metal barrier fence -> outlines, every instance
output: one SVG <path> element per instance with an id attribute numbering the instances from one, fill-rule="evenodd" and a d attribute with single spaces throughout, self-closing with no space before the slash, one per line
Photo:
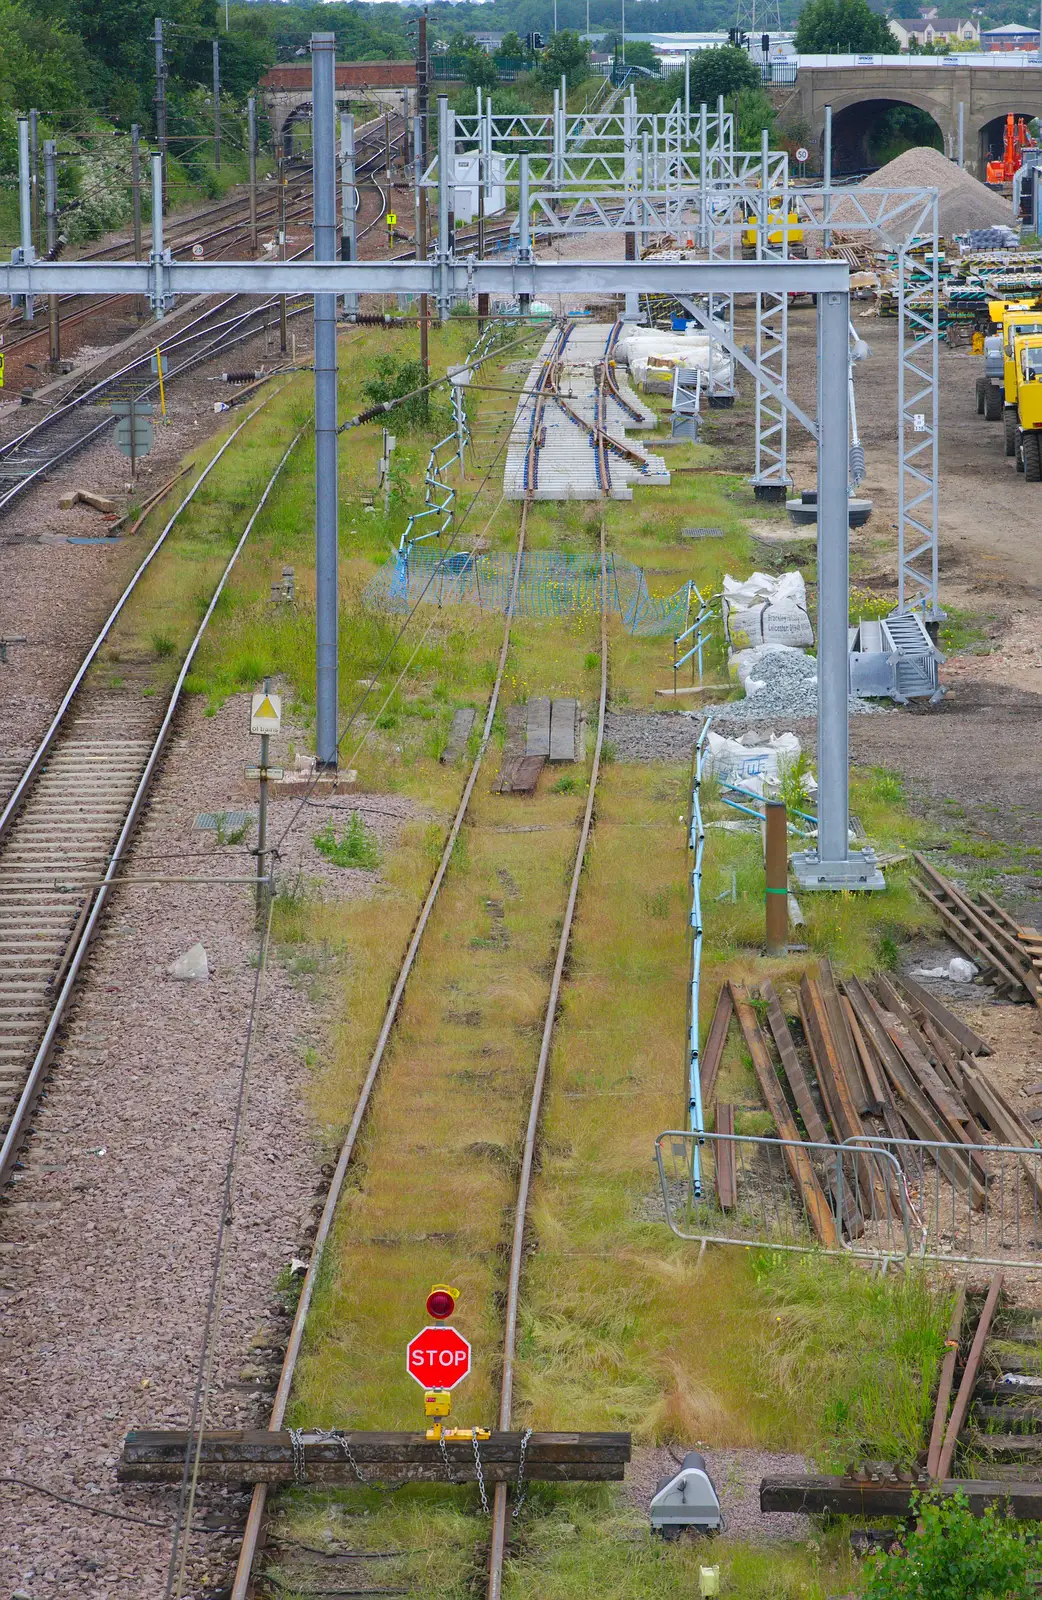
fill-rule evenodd
<path id="1" fill-rule="evenodd" d="M 691 661 L 691 681 L 693 686 L 695 679 L 696 661 L 699 684 L 703 680 L 704 650 L 712 635 L 712 619 L 718 608 L 716 604 L 720 596 L 713 595 L 707 603 L 695 584 L 691 582 L 689 586 L 684 629 L 674 637 L 673 662 L 673 691 L 677 693 L 679 668 Z M 699 609 L 694 622 L 690 622 L 690 597 L 692 592 L 698 601 Z"/>
<path id="2" fill-rule="evenodd" d="M 828 1253 L 875 1260 L 914 1258 L 940 1264 L 972 1264 L 1031 1269 L 1042 1267 L 1042 1148 L 942 1144 L 866 1136 L 838 1146 L 757 1136 L 666 1131 L 655 1143 L 667 1224 L 678 1237 L 691 1241 Z"/>
<path id="3" fill-rule="evenodd" d="M 450 384 L 453 431 L 431 447 L 424 479 L 425 500 L 423 509 L 411 514 L 399 542 L 398 560 L 407 559 L 411 546 L 432 538 L 439 538 L 450 530 L 455 514 L 456 488 L 447 482 L 447 474 L 457 463 L 463 472 L 464 453 L 471 443 L 471 434 L 466 406 L 466 385 L 461 382 Z M 503 332 L 503 324 L 489 321 L 467 358 L 467 365 L 478 362 L 493 348 Z"/>

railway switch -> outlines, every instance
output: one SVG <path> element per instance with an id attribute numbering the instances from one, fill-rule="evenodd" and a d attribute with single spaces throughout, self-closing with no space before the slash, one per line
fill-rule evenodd
<path id="1" fill-rule="evenodd" d="M 696 1451 L 686 1452 L 680 1469 L 671 1476 L 661 1480 L 650 1504 L 651 1531 L 660 1533 L 666 1539 L 677 1539 L 685 1528 L 704 1533 L 724 1531 L 724 1521 L 717 1493 L 707 1471 L 704 1457 Z"/>

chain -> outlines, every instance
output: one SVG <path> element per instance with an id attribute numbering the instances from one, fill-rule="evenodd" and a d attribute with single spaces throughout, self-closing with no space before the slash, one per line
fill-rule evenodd
<path id="1" fill-rule="evenodd" d="M 307 1481 L 306 1462 L 304 1440 L 302 1430 L 289 1429 L 291 1443 L 294 1481 L 299 1484 Z"/>
<path id="2" fill-rule="evenodd" d="M 449 1482 L 454 1484 L 458 1481 L 455 1476 L 450 1462 L 444 1438 L 439 1435 L 438 1441 L 440 1450 L 444 1463 L 447 1477 Z"/>
<path id="3" fill-rule="evenodd" d="M 486 1516 L 490 1515 L 490 1510 L 486 1492 L 484 1477 L 480 1455 L 479 1443 L 476 1434 L 472 1440 L 477 1480 L 483 1512 Z"/>
<path id="4" fill-rule="evenodd" d="M 330 1437 L 338 1443 L 345 1457 L 351 1466 L 358 1481 L 364 1484 L 369 1484 L 362 1472 L 354 1454 L 348 1438 L 345 1434 L 334 1430 Z"/>
<path id="5" fill-rule="evenodd" d="M 512 1510 L 512 1518 L 516 1520 L 520 1515 L 527 1496 L 527 1486 L 524 1481 L 527 1447 L 533 1431 L 531 1428 L 526 1428 L 521 1437 L 518 1474 L 517 1478 L 515 1503 Z"/>

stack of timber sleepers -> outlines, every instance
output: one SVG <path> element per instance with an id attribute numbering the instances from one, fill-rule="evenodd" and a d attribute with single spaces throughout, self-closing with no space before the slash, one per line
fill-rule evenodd
<path id="1" fill-rule="evenodd" d="M 991 1144 L 1032 1149 L 1038 1134 L 1005 1097 L 977 1059 L 992 1054 L 988 1044 L 932 994 L 911 979 L 880 972 L 870 983 L 851 978 L 838 984 L 827 959 L 813 971 L 805 972 L 798 990 L 799 1027 L 790 1022 L 770 981 L 759 985 L 758 1006 L 747 986 L 731 982 L 722 988 L 700 1063 L 703 1105 L 708 1115 L 713 1107 L 722 1056 L 731 1021 L 737 1018 L 765 1104 L 781 1140 L 835 1146 L 859 1139 L 904 1141 L 941 1148 L 920 1151 L 914 1160 L 903 1142 L 893 1152 L 913 1183 L 929 1163 L 978 1211 L 987 1205 L 989 1171 L 976 1147 Z M 897 1218 L 901 1205 L 896 1182 L 877 1160 L 855 1158 L 844 1183 L 840 1214 L 843 1233 L 851 1239 L 861 1236 L 866 1218 Z M 800 1192 L 810 1226 L 821 1243 L 836 1246 L 835 1163 L 810 1150 L 806 1156 L 787 1145 L 783 1153 L 790 1177 Z M 723 1209 L 737 1204 L 737 1179 L 728 1157 L 717 1199 Z M 1020 1162 L 1033 1207 L 1042 1207 L 1042 1188 L 1032 1156 Z M 719 1134 L 733 1130 L 733 1106 L 717 1102 L 715 1129 Z"/>
<path id="2" fill-rule="evenodd" d="M 976 902 L 959 887 L 941 874 L 917 852 L 914 858 L 922 874 L 915 885 L 937 912 L 948 936 L 980 969 L 997 990 L 1012 999 L 1031 1000 L 1042 1010 L 1042 934 L 1036 929 L 1020 924 L 988 894 L 982 891 Z"/>

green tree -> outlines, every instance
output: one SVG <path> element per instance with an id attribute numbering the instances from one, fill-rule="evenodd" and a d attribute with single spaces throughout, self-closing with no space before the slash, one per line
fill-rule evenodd
<path id="1" fill-rule="evenodd" d="M 721 46 L 701 50 L 691 58 L 691 98 L 693 106 L 703 102 L 714 106 L 720 94 L 728 98 L 744 89 L 760 88 L 760 74 L 744 50 L 733 46 Z"/>
<path id="2" fill-rule="evenodd" d="M 743 89 L 738 96 L 738 111 L 736 131 L 737 147 L 742 150 L 757 149 L 760 145 L 762 129 L 772 132 L 776 111 L 768 97 L 760 87 L 753 89 Z"/>
<path id="3" fill-rule="evenodd" d="M 511 60 L 517 60 L 525 57 L 525 47 L 523 42 L 516 31 L 509 31 L 504 35 L 496 54 L 501 58 Z"/>
<path id="4" fill-rule="evenodd" d="M 553 36 L 542 54 L 537 72 L 538 79 L 545 88 L 552 89 L 558 86 L 562 74 L 566 76 L 569 85 L 581 81 L 589 74 L 589 47 L 575 30 L 562 30 Z"/>
<path id="5" fill-rule="evenodd" d="M 625 49 L 626 66 L 639 66 L 660 74 L 661 68 L 661 63 L 652 46 L 647 41 L 628 40 Z"/>
<path id="6" fill-rule="evenodd" d="M 89 63 L 81 41 L 57 20 L 51 21 L 33 13 L 13 0 L 0 0 L 0 104 L 24 112 L 36 106 L 48 114 L 59 113 L 81 103 L 89 84 Z"/>
<path id="7" fill-rule="evenodd" d="M 482 49 L 471 49 L 465 57 L 464 79 L 469 85 L 486 90 L 494 90 L 498 84 L 498 71 L 494 60 Z"/>
<path id="8" fill-rule="evenodd" d="M 795 37 L 795 50 L 800 53 L 847 53 L 898 54 L 900 49 L 896 36 L 891 32 L 886 18 L 870 10 L 866 0 L 808 0 L 799 16 Z"/>
<path id="9" fill-rule="evenodd" d="M 428 419 L 429 395 L 413 392 L 424 387 L 428 379 L 422 361 L 403 358 L 390 353 L 375 356 L 372 365 L 375 375 L 363 384 L 363 393 L 373 404 L 381 404 L 391 400 L 403 401 L 390 412 L 391 424 L 400 431 L 425 424 Z"/>
<path id="10" fill-rule="evenodd" d="M 121 110 L 130 109 L 136 116 L 148 115 L 153 91 L 154 47 L 152 40 L 156 10 L 163 9 L 170 84 L 194 85 L 207 82 L 212 73 L 211 39 L 218 32 L 215 0 L 165 0 L 161 9 L 151 0 L 25 0 L 26 9 L 53 24 L 59 23 L 78 38 L 96 66 L 91 85 L 94 104 L 105 106 L 114 95 Z M 134 84 L 137 93 L 131 98 L 127 97 L 125 85 Z"/>
<path id="11" fill-rule="evenodd" d="M 924 1497 L 912 1509 L 920 1522 L 905 1538 L 903 1554 L 875 1556 L 870 1565 L 864 1600 L 1023 1600 L 1041 1576 L 1037 1550 L 1027 1543 L 1024 1531 L 990 1508 L 979 1518 L 971 1513 L 966 1496 L 959 1495 L 943 1501 Z"/>

